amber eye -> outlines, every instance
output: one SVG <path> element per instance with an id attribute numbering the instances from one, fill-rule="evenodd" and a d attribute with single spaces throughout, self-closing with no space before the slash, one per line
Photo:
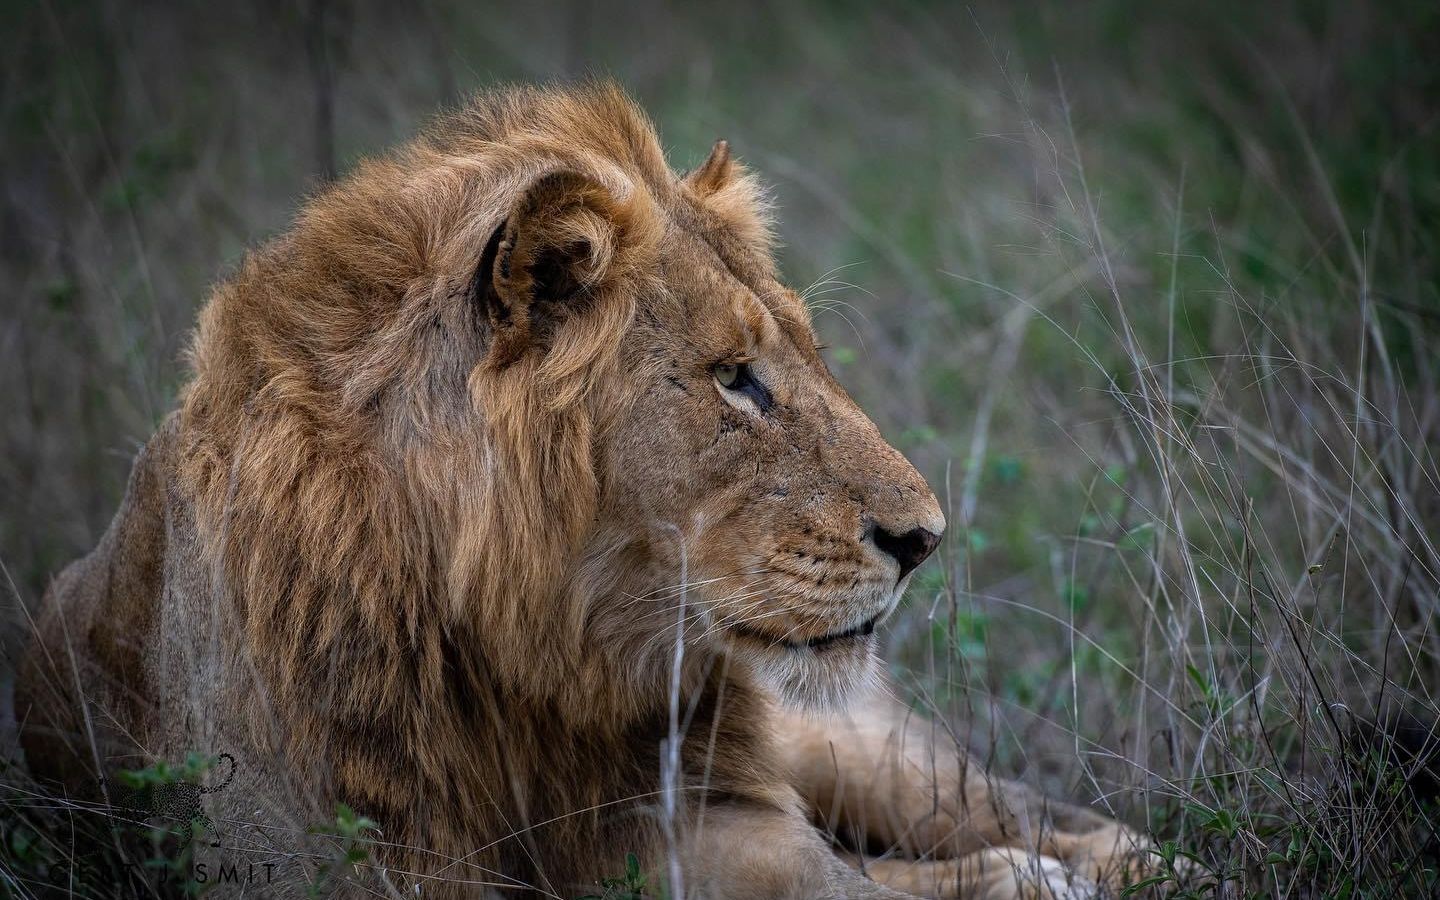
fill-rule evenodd
<path id="1" fill-rule="evenodd" d="M 760 412 L 767 412 L 773 407 L 773 399 L 768 389 L 759 380 L 749 364 L 743 363 L 722 363 L 714 366 L 713 373 L 717 382 L 723 389 L 745 395 L 755 403 Z"/>

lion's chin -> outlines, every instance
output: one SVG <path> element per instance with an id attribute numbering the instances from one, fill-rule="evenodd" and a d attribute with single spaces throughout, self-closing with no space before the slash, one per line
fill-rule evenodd
<path id="1" fill-rule="evenodd" d="M 746 665 L 757 681 L 787 705 L 813 712 L 833 712 L 845 710 L 870 693 L 878 683 L 878 659 L 874 634 L 858 634 L 819 648 L 782 646 L 742 639 L 731 642 L 730 652 L 732 659 Z"/>

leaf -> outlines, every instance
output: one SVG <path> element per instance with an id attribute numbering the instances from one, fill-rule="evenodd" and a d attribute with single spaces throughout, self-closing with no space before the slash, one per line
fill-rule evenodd
<path id="1" fill-rule="evenodd" d="M 1189 676 L 1203 694 L 1207 707 L 1215 706 L 1216 702 L 1216 690 L 1203 673 L 1192 664 L 1187 664 L 1186 668 Z"/>
<path id="2" fill-rule="evenodd" d="M 1076 583 L 1073 579 L 1066 579 L 1063 588 L 1063 598 L 1070 612 L 1077 614 L 1083 613 L 1088 607 L 1090 603 L 1090 594 L 1084 586 Z"/>
<path id="3" fill-rule="evenodd" d="M 1178 851 L 1178 845 L 1176 841 L 1168 840 L 1163 842 L 1157 847 L 1152 847 L 1147 851 L 1160 857 L 1169 867 L 1173 868 L 1175 858 Z"/>
<path id="4" fill-rule="evenodd" d="M 1154 875 L 1133 884 L 1127 885 L 1121 892 L 1120 896 L 1124 898 L 1132 896 L 1142 890 L 1162 883 L 1170 880 L 1169 875 Z"/>
<path id="5" fill-rule="evenodd" d="M 1021 481 L 1023 474 L 1023 463 L 1019 458 L 1007 455 L 996 458 L 992 464 L 992 470 L 998 482 L 1003 485 L 1013 485 Z"/>
<path id="6" fill-rule="evenodd" d="M 1119 547 L 1130 549 L 1147 549 L 1153 542 L 1155 531 L 1155 525 L 1151 522 L 1142 522 L 1128 529 L 1118 542 Z"/>

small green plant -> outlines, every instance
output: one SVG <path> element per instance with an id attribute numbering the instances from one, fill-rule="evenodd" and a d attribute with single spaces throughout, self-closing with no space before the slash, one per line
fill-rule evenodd
<path id="1" fill-rule="evenodd" d="M 221 759 L 217 756 L 209 756 L 190 751 L 178 765 L 161 760 L 140 769 L 119 771 L 109 799 L 115 807 L 113 820 L 118 840 L 125 840 L 129 833 L 143 835 L 147 848 L 140 862 L 149 884 L 177 888 L 184 896 L 200 896 L 210 887 L 193 878 L 194 849 L 198 843 L 208 840 L 213 826 L 200 805 L 201 780 Z"/>
<path id="2" fill-rule="evenodd" d="M 1121 898 L 1127 898 L 1146 891 L 1152 893 L 1162 891 L 1167 900 L 1199 900 L 1210 895 L 1209 883 L 1205 879 L 1212 874 L 1209 868 L 1199 856 L 1183 849 L 1173 840 L 1167 840 L 1149 851 L 1159 861 L 1159 871 L 1122 889 Z"/>
<path id="3" fill-rule="evenodd" d="M 627 853 L 625 872 L 623 876 L 602 878 L 599 883 L 602 893 L 585 895 L 578 900 L 646 900 L 656 895 L 647 892 L 647 879 L 641 869 L 638 857 L 633 853 Z"/>
<path id="4" fill-rule="evenodd" d="M 369 843 L 371 839 L 369 833 L 378 830 L 376 823 L 367 817 L 358 814 L 349 806 L 343 803 L 337 803 L 333 821 L 307 828 L 309 834 L 333 836 L 338 839 L 338 854 L 336 858 L 321 863 L 316 870 L 316 876 L 307 887 L 307 898 L 318 898 L 326 895 L 335 885 L 338 867 L 355 871 L 370 863 Z"/>
<path id="5" fill-rule="evenodd" d="M 180 764 L 171 764 L 162 760 L 144 768 L 131 770 L 120 770 L 117 774 L 117 781 L 134 790 L 139 790 L 182 783 L 198 783 L 204 775 L 220 761 L 218 756 L 206 756 L 192 751 L 187 753 L 185 758 Z"/>

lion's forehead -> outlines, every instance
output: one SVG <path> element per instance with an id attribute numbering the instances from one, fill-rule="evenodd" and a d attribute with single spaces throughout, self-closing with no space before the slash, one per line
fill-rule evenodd
<path id="1" fill-rule="evenodd" d="M 658 261 L 668 298 L 679 304 L 689 325 L 700 335 L 721 333 L 726 346 L 720 352 L 751 353 L 773 352 L 790 344 L 802 351 L 814 348 L 815 339 L 807 309 L 797 293 L 773 277 L 757 276 L 755 269 L 731 264 L 724 254 L 736 249 L 715 246 L 712 236 L 673 225 Z"/>

